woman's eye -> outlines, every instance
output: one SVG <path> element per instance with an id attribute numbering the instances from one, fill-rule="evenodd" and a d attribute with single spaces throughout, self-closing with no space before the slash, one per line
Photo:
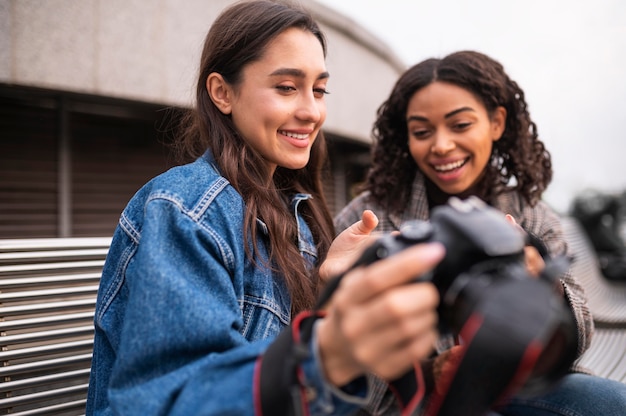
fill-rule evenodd
<path id="1" fill-rule="evenodd" d="M 276 89 L 282 92 L 288 92 L 295 91 L 295 87 L 286 85 L 280 85 L 276 86 Z"/>
<path id="2" fill-rule="evenodd" d="M 454 124 L 453 127 L 456 130 L 464 130 L 471 126 L 471 123 L 469 122 L 460 122 Z"/>
<path id="3" fill-rule="evenodd" d="M 426 138 L 428 134 L 428 130 L 423 129 L 419 130 L 410 130 L 410 135 L 417 139 L 422 139 Z"/>
<path id="4" fill-rule="evenodd" d="M 316 98 L 321 98 L 325 95 L 329 94 L 330 92 L 324 88 L 315 88 L 313 91 Z"/>

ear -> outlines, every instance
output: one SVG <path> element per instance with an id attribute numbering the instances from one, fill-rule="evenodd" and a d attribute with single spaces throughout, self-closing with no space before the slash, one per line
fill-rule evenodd
<path id="1" fill-rule="evenodd" d="M 507 111 L 503 106 L 498 106 L 495 110 L 491 118 L 491 122 L 492 134 L 493 141 L 498 141 L 502 136 L 506 127 L 506 123 Z"/>
<path id="2" fill-rule="evenodd" d="M 213 72 L 207 77 L 206 86 L 207 91 L 210 98 L 216 107 L 224 114 L 231 114 L 232 110 L 231 103 L 233 92 L 229 85 L 219 73 Z"/>

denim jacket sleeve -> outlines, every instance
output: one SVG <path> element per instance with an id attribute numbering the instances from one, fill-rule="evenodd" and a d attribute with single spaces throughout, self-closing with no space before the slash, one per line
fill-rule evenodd
<path id="1" fill-rule="evenodd" d="M 199 212 L 183 209 L 178 201 L 165 194 L 146 200 L 141 209 L 141 230 L 133 220 L 123 216 L 114 238 L 101 283 L 96 311 L 96 333 L 87 414 L 162 415 L 254 415 L 254 379 L 255 363 L 289 322 L 280 319 L 244 318 L 247 313 L 244 303 L 255 304 L 260 312 L 280 317 L 281 311 L 272 302 L 282 303 L 280 283 L 274 282 L 273 274 L 245 258 L 242 237 L 241 222 L 232 221 L 232 213 L 243 210 L 242 205 L 227 211 L 217 203 L 202 212 L 208 221 L 198 221 Z M 314 354 L 302 366 L 307 378 L 320 393 L 309 402 L 311 415 L 320 414 L 348 414 L 355 411 L 360 400 L 337 396 L 324 380 Z M 259 297 L 245 288 L 249 284 L 255 285 L 259 280 L 266 283 L 257 286 Z"/>
<path id="2" fill-rule="evenodd" d="M 227 414 L 226 410 L 243 414 L 250 409 L 243 398 L 251 396 L 251 384 L 242 381 L 250 378 L 245 370 L 251 373 L 252 366 L 247 366 L 264 348 L 268 341 L 248 343 L 238 330 L 242 325 L 240 308 L 234 288 L 232 272 L 221 259 L 230 257 L 229 253 L 219 252 L 229 245 L 217 243 L 216 239 L 225 238 L 201 231 L 197 222 L 180 213 L 176 205 L 164 199 L 155 199 L 146 204 L 140 243 L 125 269 L 119 293 L 111 298 L 108 312 L 98 311 L 97 318 L 105 320 L 100 324 L 106 328 L 107 315 L 123 313 L 120 325 L 115 356 L 108 392 L 108 398 L 113 412 L 121 414 Z M 116 328 L 107 328 L 113 334 Z"/>

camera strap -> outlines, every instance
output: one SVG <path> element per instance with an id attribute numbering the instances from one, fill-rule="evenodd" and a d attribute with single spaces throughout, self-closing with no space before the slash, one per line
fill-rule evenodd
<path id="1" fill-rule="evenodd" d="M 314 324 L 316 320 L 323 317 L 323 312 L 303 312 L 298 314 L 290 326 L 281 332 L 275 341 L 257 361 L 254 376 L 254 396 L 255 416 L 304 416 L 309 414 L 307 402 L 307 389 L 300 366 L 302 362 L 310 357 L 309 344 L 312 336 Z M 399 379 L 392 382 L 390 386 L 402 409 L 402 415 L 412 414 L 420 404 L 425 392 L 425 388 L 421 368 L 416 364 L 415 368 Z"/>
<path id="2" fill-rule="evenodd" d="M 308 415 L 306 400 L 307 392 L 301 371 L 300 364 L 310 356 L 309 344 L 312 334 L 315 321 L 323 316 L 323 312 L 303 312 L 297 315 L 290 326 L 283 330 L 262 356 L 257 360 L 254 378 L 254 392 L 255 416 L 293 416 Z"/>

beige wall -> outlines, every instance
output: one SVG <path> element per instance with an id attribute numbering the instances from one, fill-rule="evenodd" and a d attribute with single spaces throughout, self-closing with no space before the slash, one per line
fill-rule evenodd
<path id="1" fill-rule="evenodd" d="M 231 0 L 60 0 L 0 0 L 0 82 L 55 89 L 183 106 L 191 104 L 198 60 L 203 40 L 211 22 Z M 327 131 L 367 143 L 376 109 L 385 98 L 403 66 L 387 47 L 349 19 L 313 1 L 303 1 L 317 16 L 327 34 L 329 45 L 328 67 L 331 75 Z"/>

